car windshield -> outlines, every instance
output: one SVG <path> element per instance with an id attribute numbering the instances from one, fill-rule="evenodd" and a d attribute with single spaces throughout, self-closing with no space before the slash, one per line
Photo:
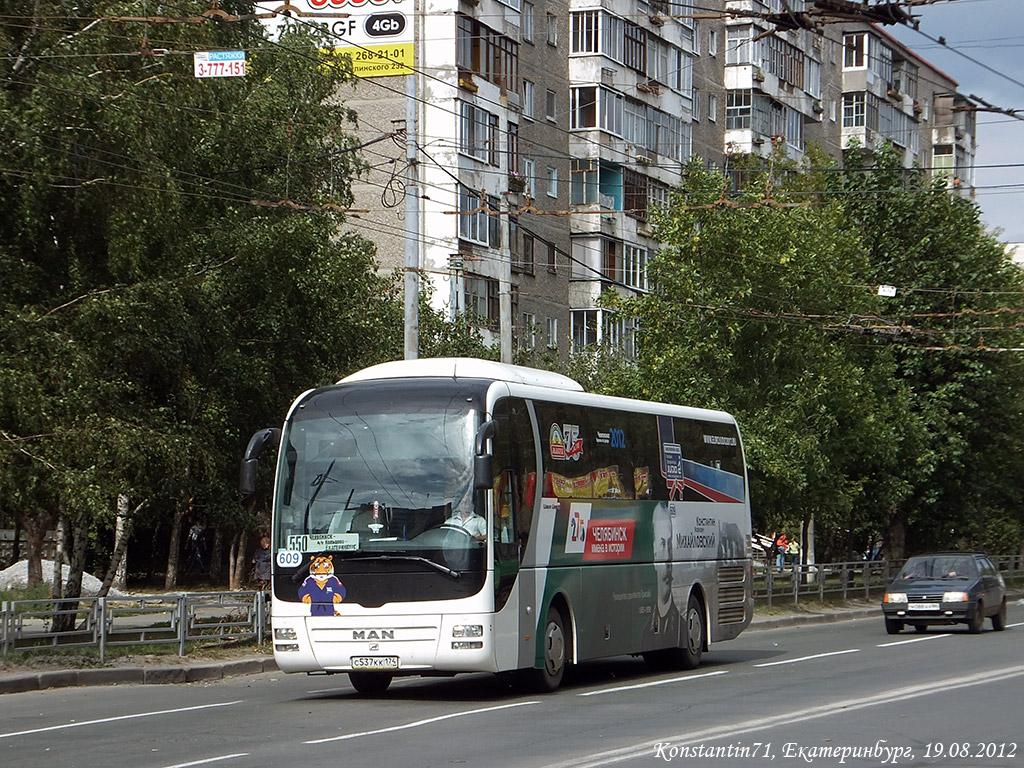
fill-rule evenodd
<path id="1" fill-rule="evenodd" d="M 900 572 L 897 578 L 902 580 L 925 579 L 950 579 L 973 578 L 977 576 L 977 569 L 973 558 L 965 555 L 945 555 L 921 556 L 909 559 Z"/>
<path id="2" fill-rule="evenodd" d="M 445 521 L 454 509 L 471 514 L 475 506 L 472 485 L 473 440 L 478 418 L 465 392 L 439 391 L 411 399 L 408 387 L 400 397 L 389 398 L 387 385 L 371 388 L 332 388 L 313 393 L 295 409 L 283 435 L 275 512 L 276 546 L 301 551 L 333 551 L 353 554 L 386 552 L 415 554 L 436 545 L 430 532 Z"/>

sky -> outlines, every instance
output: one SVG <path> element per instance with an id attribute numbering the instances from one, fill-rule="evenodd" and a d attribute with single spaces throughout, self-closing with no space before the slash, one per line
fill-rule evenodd
<path id="1" fill-rule="evenodd" d="M 960 94 L 979 96 L 994 107 L 1019 111 L 1019 119 L 1005 114 L 979 112 L 977 116 L 976 201 L 981 208 L 983 223 L 1003 242 L 1024 243 L 1024 0 L 934 0 L 933 4 L 914 7 L 911 12 L 919 20 L 919 32 L 907 27 L 889 26 L 883 28 L 957 82 Z M 945 47 L 933 41 L 945 38 Z"/>

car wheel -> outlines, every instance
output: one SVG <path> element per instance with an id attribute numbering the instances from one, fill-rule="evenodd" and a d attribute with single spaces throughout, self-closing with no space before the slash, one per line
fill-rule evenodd
<path id="1" fill-rule="evenodd" d="M 922 633 L 926 632 L 928 625 L 924 624 L 915 624 L 914 627 L 915 632 Z"/>
<path id="2" fill-rule="evenodd" d="M 887 618 L 885 621 L 885 629 L 888 634 L 892 635 L 900 633 L 903 628 L 903 623 L 896 620 Z"/>
<path id="3" fill-rule="evenodd" d="M 552 692 L 560 686 L 565 670 L 567 655 L 567 639 L 564 620 L 558 608 L 553 606 L 549 608 L 543 635 L 543 668 L 532 670 L 532 681 L 536 689 L 545 692 Z"/>
<path id="4" fill-rule="evenodd" d="M 384 672 L 356 671 L 348 672 L 350 681 L 354 689 L 361 694 L 371 696 L 376 696 L 384 693 L 389 686 L 393 678 L 391 674 Z"/>
<path id="5" fill-rule="evenodd" d="M 982 632 L 985 617 L 984 610 L 984 605 L 979 600 L 974 615 L 967 621 L 969 632 L 973 634 L 978 634 Z"/>
<path id="6" fill-rule="evenodd" d="M 1006 613 L 1007 609 L 1005 596 L 1001 603 L 999 611 L 991 617 L 993 629 L 997 631 L 1003 631 L 1006 627 Z"/>

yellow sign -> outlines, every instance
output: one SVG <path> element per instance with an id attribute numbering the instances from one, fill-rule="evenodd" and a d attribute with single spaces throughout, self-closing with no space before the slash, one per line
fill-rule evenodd
<path id="1" fill-rule="evenodd" d="M 410 42 L 386 45 L 368 45 L 358 48 L 347 47 L 334 49 L 336 54 L 350 58 L 354 75 L 358 77 L 377 77 L 412 74 L 414 63 L 414 44 Z"/>

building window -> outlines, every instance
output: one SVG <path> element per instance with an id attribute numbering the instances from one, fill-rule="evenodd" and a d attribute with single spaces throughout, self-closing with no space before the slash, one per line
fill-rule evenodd
<path id="1" fill-rule="evenodd" d="M 534 4 L 527 2 L 522 3 L 521 20 L 521 29 L 522 37 L 524 41 L 532 43 L 534 34 Z"/>
<path id="2" fill-rule="evenodd" d="M 533 275 L 535 271 L 535 246 L 536 240 L 533 235 L 524 231 L 523 235 L 521 253 L 521 270 L 526 274 Z"/>
<path id="3" fill-rule="evenodd" d="M 571 203 L 575 205 L 589 204 L 598 202 L 599 186 L 599 162 L 595 159 L 572 159 L 571 164 L 571 177 L 570 181 L 571 195 Z"/>
<path id="4" fill-rule="evenodd" d="M 534 93 L 535 87 L 533 82 L 525 79 L 523 82 L 522 107 L 522 113 L 525 118 L 533 119 L 534 115 Z"/>
<path id="5" fill-rule="evenodd" d="M 597 344 L 598 340 L 598 311 L 594 309 L 587 310 L 572 310 L 571 315 L 572 352 L 582 351 L 585 347 Z"/>
<path id="6" fill-rule="evenodd" d="M 621 244 L 616 240 L 609 238 L 601 238 L 601 273 L 603 278 L 618 283 L 622 283 L 622 264 L 620 250 Z"/>
<path id="7" fill-rule="evenodd" d="M 843 65 L 844 69 L 862 69 L 867 67 L 868 51 L 868 33 L 860 32 L 858 33 L 849 33 L 844 36 L 844 58 Z"/>
<path id="8" fill-rule="evenodd" d="M 507 170 L 510 177 L 521 180 L 522 176 L 520 168 L 519 145 L 519 133 L 518 124 L 509 122 L 507 126 L 507 133 L 506 156 Z"/>
<path id="9" fill-rule="evenodd" d="M 556 349 L 558 346 L 558 323 L 557 318 L 546 318 L 546 346 L 550 349 Z"/>
<path id="10" fill-rule="evenodd" d="M 856 127 L 864 127 L 866 123 L 866 105 L 864 92 L 857 93 L 848 93 L 843 95 L 843 107 L 842 126 L 845 128 Z"/>
<path id="11" fill-rule="evenodd" d="M 547 242 L 547 269 L 549 273 L 555 273 L 557 269 L 556 260 L 556 251 L 555 244 L 551 242 Z"/>
<path id="12" fill-rule="evenodd" d="M 473 18 L 460 14 L 457 17 L 456 64 L 461 71 L 477 75 L 510 91 L 515 92 L 518 85 L 518 44 L 509 38 L 496 32 Z"/>
<path id="13" fill-rule="evenodd" d="M 490 113 L 467 102 L 461 102 L 460 141 L 459 147 L 461 152 L 493 165 L 499 165 L 498 138 L 498 116 Z"/>
<path id="14" fill-rule="evenodd" d="M 520 344 L 523 349 L 530 350 L 535 349 L 537 342 L 538 325 L 535 314 L 523 312 L 522 317 L 522 335 Z"/>
<path id="15" fill-rule="evenodd" d="M 717 121 L 718 100 L 717 95 L 709 94 L 707 98 L 707 116 L 709 121 L 713 122 Z"/>
<path id="16" fill-rule="evenodd" d="M 734 90 L 727 93 L 726 116 L 726 129 L 748 130 L 751 126 L 752 92 L 748 90 Z"/>
<path id="17" fill-rule="evenodd" d="M 954 148 L 952 144 L 936 144 L 933 149 L 933 178 L 941 178 L 946 180 L 947 186 L 950 179 L 954 176 L 955 166 L 955 159 Z"/>
<path id="18" fill-rule="evenodd" d="M 644 222 L 648 216 L 648 195 L 649 181 L 646 176 L 630 169 L 623 168 L 623 209 L 626 214 Z"/>
<path id="19" fill-rule="evenodd" d="M 558 194 L 558 171 L 556 167 L 551 166 L 547 166 L 546 171 L 546 195 L 553 198 L 557 198 Z"/>
<path id="20" fill-rule="evenodd" d="M 495 327 L 499 321 L 499 287 L 498 280 L 467 274 L 465 281 L 466 309 L 466 314 L 480 323 L 488 327 Z"/>
<path id="21" fill-rule="evenodd" d="M 553 14 L 546 14 L 547 30 L 546 36 L 547 38 L 547 43 L 552 46 L 557 46 L 558 40 L 558 17 Z"/>
<path id="22" fill-rule="evenodd" d="M 600 12 L 595 10 L 575 12 L 570 15 L 571 53 L 582 54 L 595 54 L 600 51 L 599 42 L 599 24 Z"/>
<path id="23" fill-rule="evenodd" d="M 546 119 L 550 121 L 555 121 L 557 117 L 557 96 L 554 90 L 548 89 L 546 92 Z"/>
<path id="24" fill-rule="evenodd" d="M 496 248 L 500 246 L 500 218 L 499 209 L 500 201 L 495 196 L 487 196 L 482 199 L 479 193 L 463 185 L 459 185 L 459 236 L 466 240 Z"/>
<path id="25" fill-rule="evenodd" d="M 521 271 L 522 258 L 521 239 L 521 235 L 517 217 L 509 215 L 508 222 L 509 251 L 510 263 L 512 272 L 517 272 Z"/>
<path id="26" fill-rule="evenodd" d="M 625 243 L 624 253 L 623 282 L 629 287 L 644 291 L 648 290 L 647 270 L 648 252 L 645 248 Z"/>
<path id="27" fill-rule="evenodd" d="M 748 65 L 754 63 L 753 54 L 753 27 L 749 25 L 726 27 L 726 66 Z"/>
<path id="28" fill-rule="evenodd" d="M 523 170 L 524 194 L 530 197 L 535 197 L 536 173 L 536 165 L 534 160 L 523 157 L 522 162 Z"/>
<path id="29" fill-rule="evenodd" d="M 710 28 L 708 31 L 708 46 L 707 51 L 710 56 L 717 56 L 718 50 L 718 33 L 716 29 Z"/>

